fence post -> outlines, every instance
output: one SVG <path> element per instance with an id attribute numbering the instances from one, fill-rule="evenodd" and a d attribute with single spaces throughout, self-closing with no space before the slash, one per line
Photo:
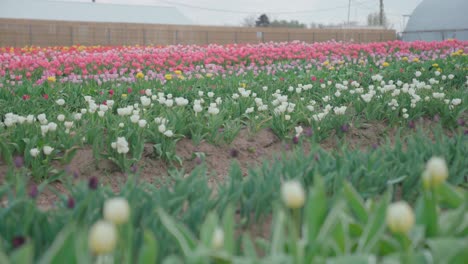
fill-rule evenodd
<path id="1" fill-rule="evenodd" d="M 32 26 L 33 25 L 29 24 L 29 45 L 32 46 Z"/>
<path id="2" fill-rule="evenodd" d="M 70 45 L 72 46 L 74 42 L 74 41 L 73 26 L 70 26 Z"/>

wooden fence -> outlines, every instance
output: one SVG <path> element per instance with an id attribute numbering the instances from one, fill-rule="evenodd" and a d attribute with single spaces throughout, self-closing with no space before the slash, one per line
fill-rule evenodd
<path id="1" fill-rule="evenodd" d="M 394 40 L 396 35 L 394 30 L 374 29 L 298 29 L 276 28 L 257 28 L 198 26 L 163 25 L 143 24 L 77 22 L 33 20 L 5 19 L 0 19 L 0 46 L 14 46 L 19 47 L 31 45 L 42 46 L 59 46 L 79 44 L 84 45 L 160 45 L 183 44 L 196 44 L 201 45 L 214 43 L 219 44 L 242 43 L 254 43 L 274 41 L 291 41 L 296 40 L 308 42 L 318 42 L 330 40 L 364 42 L 370 42 Z"/>

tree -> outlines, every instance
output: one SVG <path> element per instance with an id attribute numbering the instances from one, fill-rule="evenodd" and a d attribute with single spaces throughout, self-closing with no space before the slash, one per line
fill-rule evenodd
<path id="1" fill-rule="evenodd" d="M 245 27 L 255 27 L 256 25 L 256 19 L 254 15 L 250 15 L 246 17 L 245 17 L 242 22 L 241 25 Z"/>
<path id="2" fill-rule="evenodd" d="M 270 24 L 268 16 L 266 14 L 262 14 L 256 21 L 255 23 L 256 27 L 268 27 Z"/>
<path id="3" fill-rule="evenodd" d="M 381 17 L 380 12 L 376 12 L 374 13 L 370 13 L 367 18 L 367 25 L 370 26 L 382 26 L 387 29 L 391 27 L 388 21 L 387 17 L 384 12 L 382 18 L 383 26 L 381 23 Z"/>
<path id="4" fill-rule="evenodd" d="M 342 28 L 357 27 L 359 26 L 359 22 L 355 21 L 351 21 L 348 23 L 349 22 L 331 23 L 327 24 L 317 23 L 314 22 L 310 24 L 309 28 L 313 29 L 316 28 L 322 29 L 329 28 Z"/>
<path id="5" fill-rule="evenodd" d="M 294 20 L 289 21 L 283 20 L 273 20 L 270 24 L 271 27 L 291 28 L 305 28 L 306 26 L 305 24 L 298 22 L 300 21 Z"/>

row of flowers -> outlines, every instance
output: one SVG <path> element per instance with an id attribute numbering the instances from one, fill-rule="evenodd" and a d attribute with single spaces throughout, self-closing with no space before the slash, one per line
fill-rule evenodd
<path id="1" fill-rule="evenodd" d="M 442 42 L 414 42 L 410 43 L 397 41 L 363 44 L 332 42 L 308 44 L 301 42 L 279 43 L 264 43 L 256 45 L 229 45 L 146 47 L 95 47 L 71 48 L 67 47 L 51 48 L 4 49 L 0 54 L 0 75 L 8 85 L 17 85 L 29 80 L 39 84 L 58 81 L 79 83 L 90 80 L 94 80 L 100 83 L 110 81 L 134 82 L 139 79 L 152 80 L 159 80 L 163 83 L 173 79 L 198 78 L 216 76 L 241 75 L 248 71 L 256 73 L 265 72 L 272 74 L 297 68 L 309 69 L 315 67 L 334 70 L 350 63 L 366 65 L 370 63 L 386 68 L 395 61 L 405 61 L 409 63 L 416 63 L 453 56 L 466 56 L 468 44 L 464 41 L 450 40 Z M 302 61 L 307 61 L 303 66 Z"/>
<path id="2" fill-rule="evenodd" d="M 236 88 L 226 86 L 225 89 L 212 89 L 207 81 L 198 89 L 182 90 L 176 85 L 166 84 L 163 88 L 149 87 L 135 94 L 131 88 L 95 91 L 92 84 L 81 87 L 88 95 L 78 87 L 59 84 L 55 87 L 43 87 L 51 96 L 32 97 L 18 100 L 16 96 L 3 90 L 0 94 L 5 100 L 12 103 L 0 111 L 11 110 L 3 115 L 0 124 L 0 132 L 4 136 L 6 144 L 0 145 L 4 149 L 15 145 L 17 154 L 39 158 L 42 151 L 45 156 L 65 153 L 76 144 L 92 144 L 93 148 L 105 151 L 121 164 L 122 169 L 130 169 L 129 164 L 125 165 L 125 155 L 130 153 L 134 160 L 139 160 L 144 143 L 162 144 L 158 151 L 170 156 L 174 154 L 175 142 L 182 137 L 191 137 L 197 145 L 201 140 L 206 139 L 216 143 L 216 138 L 223 134 L 227 142 L 233 140 L 242 122 L 254 132 L 264 128 L 271 128 L 281 139 L 292 139 L 295 144 L 305 135 L 326 135 L 330 130 L 337 129 L 346 132 L 358 116 L 366 121 L 385 120 L 390 124 L 409 124 L 419 117 L 428 117 L 452 126 L 465 126 L 463 114 L 467 94 L 462 91 L 467 87 L 468 80 L 461 70 L 451 68 L 451 61 L 441 60 L 437 63 L 427 63 L 418 66 L 413 73 L 399 74 L 396 68 L 386 68 L 377 73 L 365 73 L 357 80 L 348 80 L 347 73 L 332 75 L 325 81 L 320 81 L 313 75 L 298 75 L 290 84 L 278 83 L 272 75 L 240 81 L 236 78 L 226 79 L 237 83 Z M 357 64 L 348 70 L 358 71 L 364 66 Z M 441 67 L 449 69 L 443 75 Z M 98 129 L 92 132 L 91 127 Z"/>

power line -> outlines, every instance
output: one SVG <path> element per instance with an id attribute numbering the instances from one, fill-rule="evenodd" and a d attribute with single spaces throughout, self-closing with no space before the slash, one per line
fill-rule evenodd
<path id="1" fill-rule="evenodd" d="M 333 10 L 348 8 L 348 5 L 338 6 L 330 8 L 317 9 L 309 10 L 303 10 L 289 11 L 279 12 L 271 11 L 273 12 L 263 11 L 256 11 L 236 10 L 224 9 L 205 7 L 197 6 L 178 2 L 163 0 L 157 0 L 159 1 L 167 4 L 179 6 L 188 8 L 208 11 L 217 12 L 227 13 L 248 14 L 255 14 L 259 13 L 276 14 L 288 14 L 311 13 L 331 11 Z M 360 2 L 356 4 L 359 5 L 369 1 L 363 1 L 365 2 Z"/>

